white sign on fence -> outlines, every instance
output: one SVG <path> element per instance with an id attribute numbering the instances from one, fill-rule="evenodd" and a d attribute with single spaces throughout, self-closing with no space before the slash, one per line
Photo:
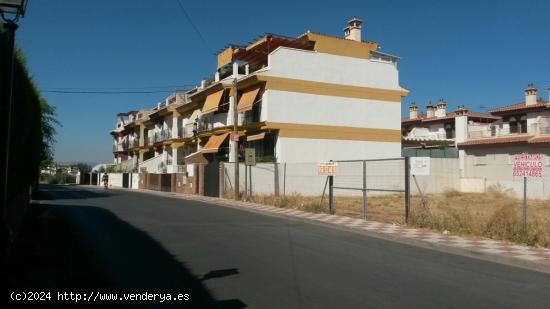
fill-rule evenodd
<path id="1" fill-rule="evenodd" d="M 413 175 L 424 176 L 430 175 L 430 157 L 410 157 L 411 174 Z"/>
<path id="2" fill-rule="evenodd" d="M 544 156 L 543 154 L 535 154 L 523 153 L 514 155 L 513 176 L 530 177 L 542 177 L 542 173 Z"/>
<path id="3" fill-rule="evenodd" d="M 337 163 L 335 162 L 323 162 L 318 164 L 318 175 L 322 175 L 331 176 L 336 175 L 337 167 Z"/>

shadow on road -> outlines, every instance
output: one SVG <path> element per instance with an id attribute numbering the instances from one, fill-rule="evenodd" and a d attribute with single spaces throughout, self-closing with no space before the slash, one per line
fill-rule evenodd
<path id="1" fill-rule="evenodd" d="M 72 186 L 50 185 L 41 185 L 41 189 L 38 193 L 38 200 L 53 200 L 76 199 L 103 198 L 118 195 L 116 192 L 108 190 L 94 191 L 96 190 L 87 190 L 81 187 L 77 190 L 71 190 Z"/>
<path id="2" fill-rule="evenodd" d="M 144 306 L 155 308 L 175 307 L 182 308 L 243 308 L 247 305 L 238 299 L 216 300 L 200 280 L 238 274 L 238 269 L 222 270 L 215 270 L 202 278 L 197 278 L 179 261 L 156 241 L 148 235 L 122 220 L 106 209 L 89 206 L 81 206 L 57 205 L 49 200 L 48 204 L 33 204 L 24 231 L 17 237 L 8 261 L 8 281 L 10 290 L 33 290 L 59 292 L 82 292 L 157 293 L 189 294 L 190 301 L 154 302 L 117 302 L 117 307 L 135 308 Z M 52 303 L 42 303 L 51 308 L 77 305 L 73 302 L 53 302 L 56 297 L 52 294 Z M 96 307 L 112 306 L 109 302 L 95 303 Z"/>

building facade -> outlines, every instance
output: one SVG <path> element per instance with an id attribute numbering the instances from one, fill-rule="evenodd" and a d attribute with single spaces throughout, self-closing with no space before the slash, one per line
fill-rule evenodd
<path id="1" fill-rule="evenodd" d="M 498 107 L 490 110 L 488 114 L 483 114 L 471 112 L 462 107 L 444 116 L 443 109 L 444 105 L 440 101 L 435 108 L 428 104 L 426 115 L 418 115 L 418 107 L 413 103 L 409 109 L 410 113 L 409 117 L 402 119 L 403 141 L 403 148 L 422 148 L 455 147 L 457 151 L 460 182 L 458 189 L 465 192 L 477 192 L 486 190 L 489 186 L 497 186 L 512 191 L 518 196 L 523 195 L 523 177 L 514 177 L 513 172 L 515 155 L 524 153 L 535 154 L 542 154 L 544 158 L 542 177 L 530 179 L 528 193 L 529 197 L 550 199 L 550 138 L 550 88 L 547 101 L 538 96 L 538 91 L 533 85 L 529 85 L 524 92 L 524 101 L 517 103 Z"/>
<path id="2" fill-rule="evenodd" d="M 441 99 L 435 106 L 430 103 L 426 107 L 426 114 L 419 114 L 419 107 L 413 102 L 409 107 L 409 117 L 401 119 L 402 131 L 402 140 L 403 148 L 433 148 L 452 147 L 456 148 L 457 144 L 463 142 L 468 138 L 469 130 L 474 126 L 479 129 L 488 128 L 490 124 L 500 119 L 499 116 L 492 115 L 471 111 L 463 106 L 459 106 L 455 111 L 447 112 L 445 101 Z"/>
<path id="3" fill-rule="evenodd" d="M 293 38 L 268 33 L 247 46 L 227 46 L 217 55 L 217 69 L 212 79 L 202 81 L 201 85 L 186 93 L 175 93 L 151 109 L 118 114 L 116 127 L 113 131 L 115 164 L 122 170 L 132 169 L 140 171 L 173 173 L 183 169 L 186 164 L 219 161 L 235 162 L 229 136 L 233 129 L 233 108 L 236 103 L 238 112 L 239 154 L 243 154 L 244 148 L 254 148 L 259 162 L 314 162 L 343 159 L 360 159 L 401 157 L 401 136 L 400 129 L 401 99 L 409 92 L 400 86 L 397 65 L 398 57 L 380 52 L 378 43 L 361 40 L 362 21 L 353 18 L 344 30 L 343 38 L 308 32 Z M 233 93 L 237 90 L 237 100 Z"/>

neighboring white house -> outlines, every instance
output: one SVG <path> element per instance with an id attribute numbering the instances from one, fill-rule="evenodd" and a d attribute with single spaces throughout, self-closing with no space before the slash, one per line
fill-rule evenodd
<path id="1" fill-rule="evenodd" d="M 471 133 L 471 131 L 476 131 L 487 130 L 492 123 L 500 119 L 498 116 L 469 111 L 463 106 L 458 107 L 455 111 L 446 112 L 446 102 L 440 99 L 435 106 L 428 104 L 426 107 L 426 114 L 422 115 L 418 113 L 418 106 L 413 102 L 409 107 L 409 117 L 401 119 L 403 139 L 402 140 L 403 148 L 429 148 L 456 147 L 456 144 L 465 141 Z"/>
<path id="2" fill-rule="evenodd" d="M 469 181 L 475 183 L 484 180 L 493 184 L 498 183 L 506 187 L 514 189 L 519 194 L 522 190 L 522 178 L 513 176 L 514 155 L 523 153 L 544 154 L 544 169 L 543 177 L 537 185 L 530 184 L 530 196 L 534 196 L 546 198 L 550 197 L 550 184 L 547 180 L 550 176 L 550 102 L 537 97 L 537 90 L 532 84 L 525 89 L 525 101 L 518 103 L 504 106 L 489 110 L 492 115 L 502 118 L 481 130 L 471 130 L 467 140 L 458 144 L 459 149 L 464 152 L 464 177 Z"/>
<path id="3" fill-rule="evenodd" d="M 344 38 L 308 32 L 295 38 L 269 34 L 246 46 L 229 46 L 217 55 L 217 69 L 213 79 L 202 81 L 200 86 L 188 92 L 174 94 L 150 110 L 118 114 L 117 127 L 113 130 L 115 163 L 126 169 L 154 172 L 175 172 L 187 162 L 235 161 L 228 135 L 233 129 L 233 105 L 237 104 L 238 116 L 240 156 L 244 147 L 255 147 L 258 161 L 285 162 L 314 162 L 330 160 L 401 157 L 401 130 L 400 126 L 401 100 L 409 92 L 400 86 L 397 65 L 398 57 L 380 52 L 378 43 L 361 40 L 361 21 L 353 18 L 344 30 Z M 237 103 L 233 98 L 235 78 L 237 81 Z"/>

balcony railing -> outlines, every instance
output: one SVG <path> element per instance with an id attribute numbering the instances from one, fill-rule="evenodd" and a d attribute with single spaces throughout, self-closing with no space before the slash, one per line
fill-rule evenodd
<path id="1" fill-rule="evenodd" d="M 124 141 L 112 146 L 113 147 L 113 152 L 121 151 L 125 151 L 129 149 L 129 143 L 128 141 Z"/>
<path id="2" fill-rule="evenodd" d="M 212 122 L 205 122 L 201 121 L 199 124 L 198 128 L 198 132 L 203 132 L 212 130 L 214 127 L 214 123 Z"/>
<path id="3" fill-rule="evenodd" d="M 129 148 L 138 148 L 139 146 L 139 137 L 136 138 L 130 141 L 129 146 Z"/>
<path id="4" fill-rule="evenodd" d="M 412 135 L 411 134 L 404 136 L 405 139 L 414 140 L 414 139 L 433 140 L 444 140 L 453 139 L 455 138 L 454 134 L 448 138 L 447 133 L 439 132 L 431 132 L 429 133 L 422 134 L 416 133 Z"/>
<path id="5" fill-rule="evenodd" d="M 194 135 L 193 131 L 194 127 L 191 123 L 191 125 L 187 125 L 180 128 L 179 128 L 177 136 L 179 138 L 189 138 L 194 136 Z"/>
<path id="6" fill-rule="evenodd" d="M 472 139 L 480 138 L 497 137 L 504 136 L 527 135 L 541 135 L 550 134 L 550 125 L 546 124 L 535 123 L 528 126 L 527 129 L 523 131 L 519 130 L 511 130 L 510 128 L 488 127 L 484 129 L 478 130 L 472 130 L 472 128 L 469 128 L 468 137 Z"/>
<path id="7" fill-rule="evenodd" d="M 165 129 L 161 131 L 154 134 L 153 139 L 153 143 L 159 143 L 168 140 L 172 138 L 171 130 L 169 129 Z"/>

